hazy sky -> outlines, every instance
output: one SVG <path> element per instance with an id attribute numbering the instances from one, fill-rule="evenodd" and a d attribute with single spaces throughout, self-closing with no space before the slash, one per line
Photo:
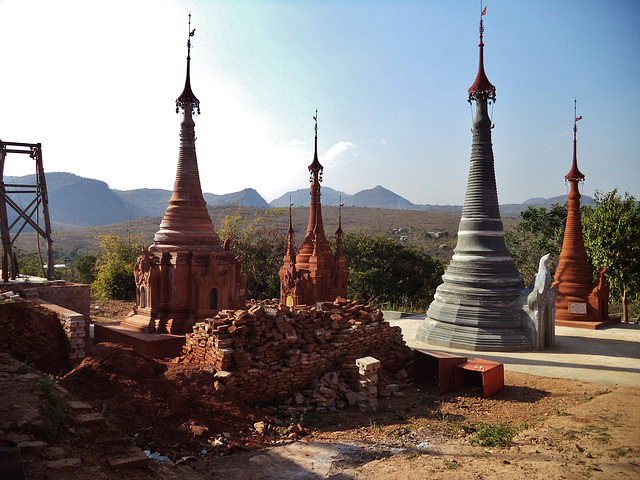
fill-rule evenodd
<path id="1" fill-rule="evenodd" d="M 463 204 L 470 155 L 472 111 L 466 94 L 477 73 L 480 0 L 239 1 L 72 1 L 0 0 L 0 139 L 43 144 L 45 172 L 64 171 L 103 180 L 116 189 L 153 188 L 172 189 L 178 155 L 180 118 L 175 112 L 175 101 L 184 85 L 188 13 L 192 13 L 192 88 L 201 103 L 201 115 L 196 118 L 197 152 L 203 191 L 222 194 L 253 186 L 268 202 L 289 190 L 309 187 L 307 167 L 313 156 L 313 114 L 318 108 L 320 162 L 325 166 L 324 185 L 352 194 L 379 184 L 418 204 Z M 497 89 L 492 142 L 500 203 L 519 203 L 530 197 L 548 197 L 566 193 L 564 177 L 571 167 L 574 96 L 578 98 L 578 156 L 580 168 L 585 175 L 584 194 L 615 188 L 640 196 L 640 1 L 546 0 L 531 2 L 485 0 L 485 70 Z M 33 173 L 32 161 L 13 154 L 7 158 L 5 175 Z"/>

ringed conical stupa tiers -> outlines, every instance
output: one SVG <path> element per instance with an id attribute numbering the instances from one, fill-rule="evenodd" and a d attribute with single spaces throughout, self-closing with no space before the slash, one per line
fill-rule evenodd
<path id="1" fill-rule="evenodd" d="M 348 270 L 346 266 L 346 258 L 343 253 L 342 242 L 341 215 L 339 219 L 339 225 L 336 235 L 336 254 L 334 255 L 326 238 L 322 219 L 321 198 L 321 187 L 323 168 L 318 159 L 317 136 L 317 112 L 313 118 L 315 122 L 315 135 L 314 158 L 309 167 L 311 187 L 310 192 L 310 200 L 309 221 L 305 237 L 297 255 L 295 251 L 290 210 L 290 224 L 288 232 L 288 245 L 283 264 L 280 270 L 281 286 L 281 302 L 289 306 L 298 305 L 314 305 L 318 302 L 333 301 L 338 297 L 345 298 L 347 293 Z"/>
<path id="2" fill-rule="evenodd" d="M 598 328 L 618 321 L 617 317 L 609 323 L 608 316 L 608 310 L 609 290 L 604 277 L 606 269 L 600 271 L 598 282 L 594 284 L 592 269 L 586 254 L 581 220 L 579 183 L 584 181 L 585 177 L 578 168 L 577 157 L 577 122 L 583 118 L 577 116 L 577 103 L 574 99 L 574 130 L 572 167 L 564 180 L 570 184 L 570 191 L 568 195 L 568 206 L 563 243 L 558 266 L 554 277 L 557 290 L 555 321 L 556 325 L 586 328 Z"/>
<path id="3" fill-rule="evenodd" d="M 430 344 L 470 350 L 499 351 L 527 350 L 532 348 L 532 343 L 523 332 L 521 324 L 522 313 L 510 306 L 522 293 L 524 284 L 505 244 L 503 226 L 500 216 L 495 178 L 491 136 L 492 124 L 487 107 L 495 100 L 495 88 L 489 81 L 485 73 L 483 61 L 483 16 L 487 8 L 482 13 L 480 23 L 479 67 L 476 79 L 468 92 L 468 100 L 476 104 L 470 165 L 466 194 L 458 234 L 458 242 L 451 261 L 443 277 L 443 282 L 437 289 L 434 300 L 429 307 L 426 319 L 420 327 L 416 336 L 417 340 Z"/>
<path id="4" fill-rule="evenodd" d="M 194 94 L 190 84 L 190 59 L 191 38 L 196 30 L 191 30 L 189 19 L 189 30 L 186 80 L 184 90 L 176 101 L 176 112 L 182 111 L 178 165 L 172 194 L 166 212 L 154 237 L 154 244 L 143 251 L 135 268 L 136 292 L 136 305 L 133 312 L 122 322 L 123 327 L 143 332 L 166 332 L 174 334 L 189 333 L 196 322 L 215 315 L 218 310 L 246 308 L 245 277 L 241 272 L 241 262 L 233 253 L 222 246 L 206 207 L 201 188 L 195 145 L 195 124 L 193 117 L 196 111 L 200 114 L 200 102 Z"/>

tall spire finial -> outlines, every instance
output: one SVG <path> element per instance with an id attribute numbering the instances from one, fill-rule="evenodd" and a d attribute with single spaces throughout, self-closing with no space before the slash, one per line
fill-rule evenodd
<path id="1" fill-rule="evenodd" d="M 341 223 L 341 210 L 344 205 L 342 202 L 341 195 L 339 197 L 339 209 L 338 214 L 339 212 L 339 219 L 338 217 L 339 222 L 337 232 L 336 230 L 336 234 L 340 235 L 344 232 L 342 232 Z"/>
<path id="2" fill-rule="evenodd" d="M 190 42 L 191 37 L 195 35 L 195 29 L 191 30 L 191 15 L 189 12 L 189 19 L 188 24 L 189 22 L 188 31 L 188 42 L 187 40 L 188 54 L 187 59 L 190 60 L 190 56 L 191 40 Z"/>
<path id="3" fill-rule="evenodd" d="M 577 99 L 574 98 L 574 127 L 573 150 L 573 154 L 572 167 L 569 173 L 565 176 L 565 180 L 574 180 L 583 181 L 585 177 L 579 170 L 577 164 L 577 122 L 582 119 L 582 116 L 577 116 Z"/>
<path id="4" fill-rule="evenodd" d="M 487 7 L 482 8 L 482 0 L 481 2 L 481 15 L 479 29 L 479 35 L 480 39 L 479 46 L 479 67 L 477 76 L 473 84 L 468 91 L 469 94 L 468 101 L 477 100 L 477 95 L 486 95 L 488 100 L 495 101 L 496 96 L 495 93 L 495 88 L 489 81 L 484 71 L 483 52 L 484 45 L 483 40 L 483 34 L 484 30 L 482 17 L 486 14 Z"/>
<path id="5" fill-rule="evenodd" d="M 316 108 L 316 112 L 313 118 L 315 122 L 314 128 L 315 136 L 314 157 L 313 161 L 308 168 L 310 172 L 311 176 L 310 181 L 312 182 L 317 181 L 322 182 L 322 175 L 323 167 L 320 163 L 318 159 L 317 146 L 317 139 L 318 125 L 317 121 L 318 111 Z"/>
<path id="6" fill-rule="evenodd" d="M 338 257 L 344 255 L 343 249 L 342 238 L 343 233 L 341 225 L 341 210 L 344 205 L 340 195 L 339 200 L 339 207 L 338 211 L 339 215 L 338 222 L 338 228 L 336 232 L 336 256 Z"/>
<path id="7" fill-rule="evenodd" d="M 317 120 L 318 111 L 316 107 L 316 111 L 314 116 L 313 117 L 313 118 L 315 122 L 314 130 L 315 132 L 315 139 L 317 140 L 318 125 Z"/>
<path id="8" fill-rule="evenodd" d="M 292 224 L 292 210 L 293 204 L 291 200 L 291 196 L 289 196 L 289 228 L 287 234 L 288 238 L 287 255 L 291 256 L 291 257 L 295 256 L 294 241 L 294 230 Z"/>
<path id="9" fill-rule="evenodd" d="M 193 111 L 194 107 L 199 115 L 200 113 L 199 101 L 192 91 L 190 84 L 190 59 L 191 37 L 193 37 L 195 33 L 195 29 L 191 30 L 191 15 L 189 12 L 188 38 L 187 45 L 188 49 L 187 62 L 187 69 L 185 85 L 182 93 L 176 101 L 176 113 L 178 113 L 180 108 L 186 109 L 184 108 L 190 104 Z"/>

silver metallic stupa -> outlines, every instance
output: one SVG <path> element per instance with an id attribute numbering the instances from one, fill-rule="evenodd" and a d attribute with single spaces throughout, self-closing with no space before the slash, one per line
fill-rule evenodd
<path id="1" fill-rule="evenodd" d="M 477 78 L 469 90 L 468 101 L 476 103 L 476 113 L 473 125 L 473 141 L 466 195 L 458 232 L 458 243 L 450 264 L 443 276 L 443 282 L 437 289 L 434 300 L 428 309 L 427 317 L 417 332 L 417 340 L 431 344 L 461 349 L 485 351 L 505 351 L 528 350 L 532 348 L 532 343 L 522 331 L 521 320 L 521 309 L 511 307 L 524 289 L 524 283 L 516 268 L 505 243 L 503 225 L 500 217 L 495 177 L 491 135 L 492 125 L 487 106 L 495 101 L 495 88 L 486 77 L 483 64 L 483 25 L 481 16 L 480 24 L 479 67 Z"/>

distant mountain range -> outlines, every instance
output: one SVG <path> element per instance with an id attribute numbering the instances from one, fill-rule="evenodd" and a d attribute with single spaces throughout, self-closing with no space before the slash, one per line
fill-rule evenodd
<path id="1" fill-rule="evenodd" d="M 50 216 L 54 230 L 113 224 L 144 217 L 155 217 L 164 215 L 172 192 L 168 190 L 156 189 L 137 189 L 124 191 L 112 189 L 103 181 L 81 177 L 70 173 L 55 172 L 46 174 Z M 373 188 L 361 191 L 351 195 L 323 186 L 322 191 L 322 205 L 342 205 L 349 206 L 392 209 L 461 211 L 462 205 L 416 205 L 399 195 L 379 185 Z M 261 207 L 288 207 L 290 200 L 296 206 L 308 206 L 310 202 L 309 188 L 288 192 L 269 203 L 254 189 L 248 188 L 238 192 L 222 195 L 203 193 L 205 200 L 211 206 L 233 205 Z M 503 215 L 516 215 L 530 206 L 538 206 L 549 207 L 554 204 L 565 204 L 566 195 L 546 199 L 542 198 L 529 199 L 522 204 L 507 204 L 499 206 Z M 35 174 L 18 177 L 4 177 L 5 185 L 18 184 L 35 184 Z M 34 199 L 25 194 L 13 194 L 18 204 L 25 207 Z M 594 204 L 593 198 L 583 195 L 582 204 Z M 9 212 L 10 222 L 16 217 Z"/>

